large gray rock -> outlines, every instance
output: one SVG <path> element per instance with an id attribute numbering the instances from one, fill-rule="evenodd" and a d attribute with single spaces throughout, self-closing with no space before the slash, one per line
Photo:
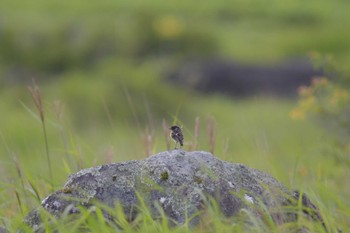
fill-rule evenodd
<path id="1" fill-rule="evenodd" d="M 48 196 L 42 203 L 42 207 L 51 214 L 59 218 L 63 213 L 68 214 L 79 213 L 79 208 L 92 206 L 97 201 L 112 207 L 119 203 L 123 206 L 125 215 L 132 221 L 138 213 L 139 197 L 143 199 L 151 211 L 153 218 L 160 218 L 159 207 L 163 209 L 166 216 L 174 223 L 182 224 L 186 221 L 186 217 L 194 215 L 206 205 L 208 195 L 217 202 L 220 209 L 225 216 L 232 216 L 240 212 L 241 208 L 252 209 L 262 204 L 269 209 L 280 209 L 285 205 L 293 204 L 299 197 L 299 192 L 292 193 L 282 184 L 269 175 L 241 164 L 236 164 L 223 161 L 206 152 L 195 151 L 187 152 L 180 150 L 172 150 L 159 153 L 143 160 L 109 164 L 90 168 L 82 170 L 75 174 L 69 176 L 68 180 L 62 189 Z M 40 220 L 37 209 L 26 218 L 26 222 L 35 229 L 40 229 Z M 295 221 L 297 215 L 292 213 L 282 214 L 281 210 L 281 214 L 271 213 L 279 221 Z M 311 208 L 316 211 L 310 215 L 314 219 L 323 221 L 317 213 L 317 208 L 303 195 L 302 200 Z M 201 216 L 191 219 L 191 224 L 195 225 Z M 105 217 L 113 220 L 113 216 L 105 212 Z"/>

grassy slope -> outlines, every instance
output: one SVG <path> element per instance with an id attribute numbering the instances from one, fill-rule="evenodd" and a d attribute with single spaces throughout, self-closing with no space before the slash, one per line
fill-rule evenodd
<path id="1" fill-rule="evenodd" d="M 294 103 L 285 100 L 265 99 L 260 98 L 233 102 L 221 97 L 203 98 L 189 98 L 194 111 L 185 123 L 185 136 L 188 143 L 193 140 L 194 117 L 199 116 L 201 120 L 199 150 L 208 150 L 209 146 L 207 141 L 206 122 L 207 115 L 215 118 L 217 140 L 215 155 L 223 159 L 234 162 L 244 163 L 250 166 L 270 173 L 289 187 L 299 189 L 309 193 L 313 200 L 317 202 L 330 224 L 337 224 L 346 230 L 349 211 L 347 197 L 350 192 L 350 188 L 345 179 L 347 172 L 345 167 L 335 163 L 324 155 L 324 145 L 328 139 L 316 128 L 308 122 L 296 122 L 291 120 L 288 114 Z M 59 128 L 53 125 L 59 123 L 53 118 L 48 119 L 53 122 L 49 125 L 49 141 L 52 159 L 55 183 L 60 188 L 69 174 L 81 168 L 88 167 L 112 161 L 119 161 L 145 158 L 142 136 L 144 125 L 140 131 L 131 125 L 120 127 L 107 125 L 91 126 L 86 130 L 78 129 L 66 124 L 62 132 L 68 143 L 68 150 L 64 147 Z M 32 180 L 41 198 L 45 197 L 49 192 L 47 182 L 48 172 L 40 125 L 26 110 L 21 108 L 13 121 L 21 123 L 8 123 L 9 131 L 3 128 L 2 134 L 7 143 L 9 152 L 2 151 L 1 167 L 2 175 L 2 188 L 1 198 L 3 207 L 1 213 L 7 223 L 11 223 L 10 219 L 15 216 L 21 217 L 16 199 L 12 198 L 15 190 L 19 193 L 25 213 L 38 204 L 35 200 L 35 196 L 28 195 L 32 189 L 26 179 Z M 153 137 L 154 145 L 154 152 L 166 150 L 160 121 L 155 120 Z M 18 160 L 25 184 L 29 191 L 23 191 L 13 160 L 14 153 Z"/>
<path id="2" fill-rule="evenodd" d="M 334 54 L 338 60 L 345 62 L 350 59 L 348 54 L 350 34 L 348 29 L 350 22 L 348 14 L 350 7 L 347 2 L 338 0 L 334 1 L 294 1 L 290 0 L 281 2 L 276 0 L 264 2 L 255 0 L 247 1 L 235 1 L 228 5 L 226 1 L 206 2 L 199 5 L 194 1 L 179 1 L 173 2 L 151 1 L 137 1 L 132 4 L 124 1 L 90 1 L 82 3 L 65 1 L 55 2 L 49 2 L 36 0 L 29 3 L 16 1 L 3 1 L 0 11 L 3 19 L 1 27 L 6 36 L 0 48 L 6 62 L 14 60 L 13 53 L 17 53 L 17 60 L 36 69 L 58 68 L 53 65 L 62 62 L 59 66 L 64 67 L 85 66 L 92 62 L 88 56 L 107 56 L 104 49 L 108 49 L 119 56 L 132 56 L 139 55 L 145 52 L 156 54 L 162 53 L 162 49 L 167 50 L 169 45 L 162 36 L 165 31 L 155 29 L 158 23 L 166 23 L 170 16 L 180 29 L 177 39 L 179 42 L 171 52 L 181 56 L 193 52 L 200 52 L 230 57 L 249 62 L 260 62 L 275 61 L 293 56 L 303 56 L 309 52 L 315 51 Z M 151 42 L 153 40 L 160 44 L 160 48 Z"/>
<path id="3" fill-rule="evenodd" d="M 347 198 L 350 194 L 350 186 L 346 179 L 349 175 L 346 167 L 331 160 L 324 149 L 330 138 L 309 122 L 294 122 L 289 117 L 289 112 L 295 104 L 291 101 L 259 98 L 232 101 L 219 96 L 204 97 L 190 94 L 185 90 L 177 90 L 159 82 L 159 74 L 168 60 L 152 60 L 148 63 L 136 62 L 131 58 L 150 44 L 138 39 L 137 24 L 141 22 L 141 28 L 150 29 L 155 21 L 174 16 L 185 25 L 185 32 L 196 32 L 195 39 L 207 37 L 214 41 L 215 53 L 249 62 L 274 61 L 285 57 L 302 55 L 313 50 L 332 53 L 345 62 L 349 60 L 349 5 L 344 1 L 267 1 L 237 1 L 229 7 L 225 1 L 206 2 L 184 1 L 171 2 L 157 1 L 140 1 L 132 4 L 127 1 L 96 1 L 82 2 L 62 1 L 58 2 L 36 1 L 26 2 L 13 0 L 2 1 L 0 10 L 2 17 L 1 28 L 10 39 L 1 43 L 2 54 L 1 71 L 14 61 L 6 48 L 14 48 L 20 65 L 45 72 L 54 68 L 63 56 L 65 71 L 57 75 L 61 78 L 41 83 L 48 123 L 49 143 L 54 170 L 54 184 L 60 188 L 68 175 L 82 168 L 108 162 L 144 158 L 143 136 L 147 126 L 153 135 L 154 147 L 153 152 L 166 150 L 160 124 L 164 117 L 170 124 L 176 116 L 184 123 L 186 141 L 193 141 L 194 117 L 200 117 L 201 127 L 199 149 L 208 150 L 206 119 L 211 115 L 216 121 L 217 141 L 215 153 L 220 158 L 234 162 L 241 162 L 270 173 L 290 187 L 305 190 L 320 207 L 330 224 L 349 231 L 350 206 Z M 11 85 L 0 76 L 1 87 L 0 100 L 0 133 L 1 139 L 0 154 L 0 215 L 3 222 L 10 226 L 22 218 L 18 202 L 14 195 L 18 193 L 24 213 L 40 203 L 28 180 L 35 186 L 41 199 L 49 193 L 47 176 L 48 172 L 45 154 L 43 137 L 39 122 L 29 111 L 36 112 L 29 99 L 25 85 Z M 101 54 L 93 47 L 106 43 L 118 56 L 94 60 L 89 56 Z M 53 101 L 59 99 L 66 105 L 63 123 L 58 121 L 54 114 Z M 72 29 L 78 28 L 86 40 L 67 40 Z M 17 175 L 15 157 L 22 174 L 22 179 Z M 105 38 L 114 38 L 121 42 L 115 45 Z M 156 226 L 147 224 L 143 227 L 151 232 Z M 42 40 L 38 48 L 35 39 L 37 34 Z M 145 41 L 155 35 L 145 35 Z M 213 216 L 215 223 L 222 223 Z M 110 30 L 117 25 L 118 30 Z M 24 180 L 24 190 L 20 180 Z M 99 228 L 95 222 L 92 227 Z M 203 42 L 202 48 L 208 45 Z M 220 229 L 224 232 L 224 224 Z M 32 110 L 27 111 L 24 106 Z"/>

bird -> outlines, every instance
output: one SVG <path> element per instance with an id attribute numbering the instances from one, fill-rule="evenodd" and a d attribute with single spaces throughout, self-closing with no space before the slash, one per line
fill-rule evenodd
<path id="1" fill-rule="evenodd" d="M 175 125 L 169 128 L 171 131 L 171 135 L 170 133 L 171 138 L 175 141 L 175 149 L 177 149 L 177 143 L 179 143 L 181 147 L 183 146 L 183 142 L 184 138 L 183 135 L 182 130 L 179 126 Z"/>

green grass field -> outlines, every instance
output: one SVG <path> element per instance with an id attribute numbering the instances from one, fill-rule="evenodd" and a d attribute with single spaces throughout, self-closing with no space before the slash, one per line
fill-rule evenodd
<path id="1" fill-rule="evenodd" d="M 200 118 L 199 150 L 209 150 L 206 121 L 209 116 L 215 119 L 216 133 L 215 155 L 222 159 L 245 164 L 269 173 L 292 189 L 298 189 L 307 193 L 320 208 L 329 227 L 342 229 L 344 233 L 349 227 L 349 220 L 350 209 L 347 197 L 350 193 L 350 187 L 346 180 L 348 172 L 347 167 L 334 161 L 327 153 L 327 147 L 331 138 L 308 121 L 295 121 L 290 118 L 289 114 L 294 105 L 293 101 L 257 98 L 248 100 L 232 101 L 219 96 L 214 97 L 187 97 L 194 106 L 184 124 L 187 147 L 194 139 L 193 132 L 195 116 Z M 145 153 L 144 137 L 146 126 L 152 136 L 152 154 L 167 149 L 162 130 L 162 121 L 152 118 L 153 129 L 147 124 L 141 124 L 140 128 L 135 127 L 136 122 L 122 125 L 111 115 L 112 125 L 108 123 L 104 124 L 96 120 L 96 125 L 81 129 L 73 127 L 67 118 L 61 123 L 48 114 L 47 122 L 48 138 L 53 174 L 54 190 L 61 188 L 69 174 L 78 171 L 79 169 L 110 162 L 115 162 L 148 157 Z M 39 120 L 31 115 L 35 113 L 34 104 L 27 104 L 30 111 L 18 104 L 16 119 L 11 119 L 2 130 L 1 173 L 1 200 L 2 206 L 0 215 L 5 225 L 10 228 L 18 226 L 20 219 L 31 209 L 39 205 L 39 196 L 41 200 L 50 193 L 50 180 L 42 131 Z M 174 231 L 153 222 L 151 230 L 148 222 L 139 229 L 130 228 L 130 232 L 147 230 L 161 232 Z M 241 231 L 226 225 L 219 219 L 213 219 L 218 232 L 224 232 L 228 229 Z M 172 115 L 164 115 L 169 124 L 173 120 Z M 87 227 L 95 230 L 97 222 L 91 220 L 93 225 Z M 106 225 L 104 231 L 111 232 L 110 226 Z M 278 228 L 273 232 L 286 232 Z M 50 101 L 46 102 L 45 106 L 50 106 Z M 192 231 L 184 227 L 183 231 Z M 269 232 L 264 230 L 255 232 Z M 179 109 L 178 116 L 182 115 Z"/>
<path id="2" fill-rule="evenodd" d="M 215 122 L 215 156 L 228 161 L 242 163 L 269 173 L 288 187 L 306 192 L 319 207 L 330 232 L 350 232 L 350 201 L 349 164 L 334 160 L 334 138 L 309 119 L 298 121 L 292 119 L 289 114 L 298 102 L 294 99 L 284 99 L 258 96 L 245 99 L 233 99 L 219 95 L 204 95 L 171 85 L 163 79 L 164 74 L 189 58 L 208 57 L 223 57 L 245 63 L 272 63 L 309 54 L 331 54 L 338 62 L 340 68 L 350 62 L 350 14 L 350 3 L 341 0 L 281 1 L 237 0 L 230 3 L 224 0 L 203 2 L 191 1 L 67 1 L 53 2 L 38 0 L 28 2 L 16 0 L 4 0 L 0 4 L 0 224 L 13 232 L 21 225 L 23 217 L 51 192 L 62 187 L 68 175 L 81 169 L 101 164 L 142 158 L 167 149 L 162 125 L 164 119 L 168 125 L 176 122 L 184 126 L 185 149 L 189 149 L 195 139 L 194 129 L 197 116 L 200 123 L 198 150 L 210 150 L 207 128 L 208 121 Z M 169 228 L 165 222 L 153 221 L 146 209 L 135 224 L 121 222 L 125 232 L 292 232 L 292 227 L 280 227 L 268 221 L 263 223 L 251 220 L 256 223 L 249 231 L 238 221 L 236 225 L 224 218 L 213 208 L 208 211 L 208 218 L 196 230 L 187 227 Z M 61 232 L 77 232 L 79 228 L 96 232 L 111 232 L 120 231 L 89 212 L 85 211 L 78 222 L 56 221 Z M 33 78 L 37 80 L 43 100 L 49 152 L 52 168 L 51 180 L 41 122 L 27 87 Z M 308 223 L 313 232 L 325 232 L 316 224 Z"/>

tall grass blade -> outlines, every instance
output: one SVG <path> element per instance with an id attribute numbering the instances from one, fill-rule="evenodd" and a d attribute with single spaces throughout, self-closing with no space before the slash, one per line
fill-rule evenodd
<path id="1" fill-rule="evenodd" d="M 169 137 L 170 133 L 169 126 L 164 118 L 162 122 L 163 133 L 166 145 L 166 149 L 169 150 L 170 150 L 170 139 Z"/>
<path id="2" fill-rule="evenodd" d="M 41 198 L 39 192 L 37 188 L 34 184 L 30 179 L 28 179 L 28 183 L 29 183 L 31 188 L 30 191 L 30 192 L 34 194 L 36 198 L 39 203 L 41 202 Z"/>
<path id="3" fill-rule="evenodd" d="M 34 103 L 37 109 L 40 119 L 42 127 L 45 145 L 45 147 L 47 159 L 49 169 L 50 181 L 51 185 L 51 189 L 53 189 L 53 176 L 49 150 L 47 133 L 46 130 L 45 117 L 44 112 L 44 108 L 43 106 L 41 93 L 39 88 L 36 84 L 34 80 L 33 81 L 32 86 L 28 86 L 28 89 L 30 93 Z"/>
<path id="4" fill-rule="evenodd" d="M 216 126 L 215 121 L 213 117 L 209 117 L 207 120 L 207 131 L 208 135 L 209 151 L 213 154 L 214 152 L 216 140 Z"/>
<path id="5" fill-rule="evenodd" d="M 18 190 L 13 191 L 15 192 L 16 197 L 19 208 L 23 217 L 24 213 L 21 200 L 18 192 L 16 191 Z"/>

